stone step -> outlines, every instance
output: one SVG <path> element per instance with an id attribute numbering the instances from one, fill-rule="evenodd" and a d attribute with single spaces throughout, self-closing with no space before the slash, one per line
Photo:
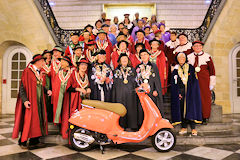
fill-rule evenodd
<path id="1" fill-rule="evenodd" d="M 210 135 L 200 136 L 202 135 L 195 136 L 191 136 L 190 134 L 186 136 L 176 136 L 177 140 L 177 144 L 180 145 L 186 144 L 189 145 L 196 145 L 215 144 L 227 144 L 240 143 L 240 133 L 236 134 L 222 135 Z M 49 135 L 45 137 L 40 138 L 41 142 L 48 143 L 64 144 L 68 144 L 68 140 L 64 139 L 62 139 L 61 135 Z M 149 137 L 144 141 L 137 144 L 150 145 L 151 145 L 151 137 Z"/>

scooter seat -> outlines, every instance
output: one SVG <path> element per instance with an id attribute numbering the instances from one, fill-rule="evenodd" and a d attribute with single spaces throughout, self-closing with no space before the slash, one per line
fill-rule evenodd
<path id="1" fill-rule="evenodd" d="M 126 115 L 127 111 L 124 105 L 119 103 L 114 103 L 104 102 L 97 100 L 84 100 L 83 99 L 82 104 L 94 107 L 100 109 L 102 109 L 110 111 L 115 113 L 121 116 L 122 117 L 124 117 Z"/>

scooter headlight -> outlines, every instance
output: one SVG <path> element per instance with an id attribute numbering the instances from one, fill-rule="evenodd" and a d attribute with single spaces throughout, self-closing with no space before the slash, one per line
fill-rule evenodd
<path id="1" fill-rule="evenodd" d="M 70 125 L 70 129 L 74 129 L 74 125 Z"/>

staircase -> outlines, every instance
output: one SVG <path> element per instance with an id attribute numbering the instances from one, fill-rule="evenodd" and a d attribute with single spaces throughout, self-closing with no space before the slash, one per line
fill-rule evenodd
<path id="1" fill-rule="evenodd" d="M 87 0 L 89 1 L 81 0 L 48 0 L 52 5 L 52 9 L 60 27 L 64 29 L 76 29 L 83 28 L 88 24 L 94 25 L 95 21 L 100 18 L 101 13 L 103 10 L 103 4 L 125 4 L 132 3 L 130 4 L 139 3 L 156 3 L 156 13 L 159 21 L 161 20 L 165 20 L 167 24 L 167 27 L 172 28 L 195 28 L 199 27 L 202 23 L 210 4 L 211 0 L 205 1 L 207 0 L 170 0 L 172 1 L 166 0 L 123 0 L 119 1 L 113 0 Z M 119 19 L 123 17 L 123 15 L 118 15 Z M 132 19 L 134 15 L 130 15 L 130 19 Z M 142 17 L 143 15 L 139 15 Z"/>

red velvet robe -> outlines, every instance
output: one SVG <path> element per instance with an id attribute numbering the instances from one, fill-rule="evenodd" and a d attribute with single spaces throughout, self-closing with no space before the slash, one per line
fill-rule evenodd
<path id="1" fill-rule="evenodd" d="M 151 53 L 150 57 L 150 61 L 153 62 L 155 62 L 159 71 L 160 78 L 161 82 L 162 91 L 162 95 L 166 95 L 165 94 L 167 91 L 167 81 L 168 73 L 167 64 L 167 60 L 163 51 L 161 51 L 157 50 L 157 52 L 153 52 L 151 49 L 150 53 Z M 153 60 L 154 59 L 156 60 Z"/>
<path id="2" fill-rule="evenodd" d="M 174 51 L 173 50 L 174 58 L 173 57 L 174 61 L 173 64 L 175 65 L 176 64 L 175 60 L 175 56 L 178 54 L 176 53 L 183 52 L 187 55 L 188 55 L 193 52 L 192 48 L 192 44 L 193 43 L 189 42 L 184 45 L 178 45 Z"/>
<path id="3" fill-rule="evenodd" d="M 67 131 L 69 127 L 69 125 L 68 121 L 71 116 L 74 112 L 75 110 L 79 110 L 82 108 L 81 105 L 82 100 L 80 92 L 71 92 L 71 93 L 67 95 L 64 99 L 62 111 L 64 113 L 62 117 L 61 133 L 63 138 L 66 139 L 68 138 L 68 134 Z M 85 83 L 80 81 L 80 77 L 78 72 L 77 71 L 73 71 L 68 81 L 66 89 L 67 91 L 71 86 L 74 88 L 85 88 L 83 89 L 89 88 L 89 82 L 87 78 Z M 88 77 L 86 73 L 85 75 L 87 77 Z"/>
<path id="4" fill-rule="evenodd" d="M 198 55 L 198 66 L 200 67 L 200 71 L 196 73 L 199 81 L 200 90 L 202 106 L 202 110 L 203 118 L 209 118 L 211 113 L 211 95 L 210 86 L 215 86 L 216 82 L 215 69 L 212 58 L 211 57 L 209 54 L 202 52 Z M 195 63 L 195 57 L 196 57 L 195 53 L 190 53 L 192 54 L 188 55 L 189 64 L 191 64 L 195 67 L 197 67 L 197 63 Z"/>
<path id="5" fill-rule="evenodd" d="M 131 62 L 133 67 L 136 68 L 137 66 L 138 65 L 142 62 L 139 56 L 138 58 L 136 54 L 131 54 L 129 58 L 130 58 Z"/>
<path id="6" fill-rule="evenodd" d="M 106 61 L 105 62 L 109 65 L 110 65 L 111 57 L 111 55 L 113 48 L 111 43 L 109 39 L 108 41 L 108 39 L 103 42 L 105 43 L 101 43 L 99 39 L 97 41 L 96 39 L 96 44 L 99 50 L 103 49 L 104 51 L 105 49 L 106 55 Z"/>
<path id="7" fill-rule="evenodd" d="M 171 40 L 166 43 L 165 44 L 164 52 L 168 60 L 168 66 L 170 67 L 173 63 L 175 60 L 174 61 L 175 54 L 174 56 L 173 52 L 175 49 L 179 44 L 179 40 L 178 39 L 174 42 L 171 41 Z"/>
<path id="8" fill-rule="evenodd" d="M 23 71 L 21 81 L 23 84 L 28 99 L 31 104 L 30 109 L 26 109 L 20 97 L 20 95 L 18 95 L 15 111 L 15 121 L 12 136 L 12 138 L 18 138 L 19 134 L 19 132 L 22 132 L 21 141 L 22 142 L 27 141 L 29 137 L 30 138 L 33 138 L 43 136 L 48 134 L 48 125 L 46 108 L 45 103 L 45 98 L 46 97 L 42 96 L 42 101 L 44 105 L 44 125 L 43 123 L 44 131 L 44 135 L 42 135 L 38 113 L 37 94 L 37 83 L 42 83 L 42 78 L 41 76 L 37 76 L 37 71 L 33 68 L 31 64 Z M 44 92 L 43 87 L 42 88 L 42 92 Z"/>
<path id="9" fill-rule="evenodd" d="M 114 51 L 111 56 L 111 61 L 114 68 L 115 69 L 116 69 L 118 65 L 119 65 L 117 61 L 119 57 L 120 54 L 124 52 L 124 51 L 122 52 L 121 53 L 118 49 L 117 51 Z M 128 50 L 127 52 L 125 51 L 127 54 L 129 57 L 129 59 L 131 54 Z M 131 59 L 130 60 L 131 62 Z"/>
<path id="10" fill-rule="evenodd" d="M 139 42 L 136 40 L 132 48 L 134 55 L 136 53 L 135 46 L 137 43 L 143 43 L 144 44 L 146 49 L 149 50 L 151 50 L 151 47 L 148 40 L 145 39 L 141 42 Z"/>
<path id="11" fill-rule="evenodd" d="M 53 112 L 53 122 L 56 123 L 61 123 L 62 119 L 61 121 L 61 114 L 63 117 L 65 113 L 61 110 L 60 109 L 60 114 L 59 119 L 57 119 L 55 120 L 57 112 L 58 106 L 60 104 L 58 104 L 60 92 L 61 87 L 61 83 L 63 83 L 65 81 L 66 84 L 71 75 L 73 69 L 72 69 L 68 71 L 66 76 L 63 79 L 62 75 L 62 71 L 59 71 L 56 77 L 55 78 L 54 82 L 52 84 L 52 93 L 53 97 L 52 95 Z M 62 101 L 65 99 L 63 98 L 69 96 L 68 94 L 70 93 L 66 92 L 66 87 L 65 89 Z M 63 105 L 63 102 L 62 103 Z"/>
<path id="12" fill-rule="evenodd" d="M 96 36 L 95 38 L 95 35 L 92 34 L 94 33 L 90 33 L 90 40 L 95 40 Z M 79 37 L 79 41 L 84 41 L 84 39 L 83 35 L 80 35 Z"/>

